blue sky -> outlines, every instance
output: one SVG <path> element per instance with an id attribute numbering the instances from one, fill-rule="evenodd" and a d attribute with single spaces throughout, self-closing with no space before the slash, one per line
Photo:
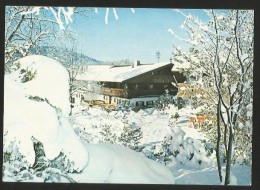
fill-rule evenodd
<path id="1" fill-rule="evenodd" d="M 172 27 L 177 34 L 184 35 L 183 31 L 179 28 L 185 18 L 181 14 L 176 12 L 171 9 L 151 9 L 135 8 L 135 14 L 128 8 L 117 8 L 117 14 L 119 18 L 117 21 L 111 8 L 110 10 L 108 20 L 108 24 L 105 23 L 105 16 L 106 8 L 98 8 L 98 14 L 94 12 L 88 17 L 77 16 L 75 24 L 73 24 L 73 29 L 78 33 L 79 37 L 78 49 L 83 53 L 93 58 L 103 61 L 113 61 L 125 59 L 132 60 L 139 60 L 143 63 L 152 63 L 157 61 L 155 54 L 157 50 L 160 51 L 161 55 L 160 61 L 168 61 L 172 56 L 173 45 L 179 45 L 182 43 L 167 31 L 167 30 Z M 191 12 L 201 17 L 205 17 L 205 13 L 201 10 L 184 10 L 185 13 Z"/>

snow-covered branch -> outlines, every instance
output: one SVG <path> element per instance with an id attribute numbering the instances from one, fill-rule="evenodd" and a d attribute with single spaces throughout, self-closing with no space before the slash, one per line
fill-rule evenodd
<path id="1" fill-rule="evenodd" d="M 110 10 L 111 8 L 106 8 L 105 13 L 105 19 L 104 17 L 105 21 L 105 24 L 108 24 L 109 22 L 109 16 Z M 117 21 L 119 18 L 118 13 L 116 8 L 112 8 L 113 12 L 114 17 Z M 95 13 L 99 14 L 97 13 L 99 13 L 98 8 L 96 8 L 94 9 Z M 133 8 L 130 9 L 133 14 L 135 13 L 135 9 Z"/>
<path id="2" fill-rule="evenodd" d="M 62 7 L 57 7 L 59 8 L 51 7 L 33 7 L 32 9 L 25 11 L 21 12 L 21 16 L 22 15 L 34 14 L 39 15 L 42 8 L 43 9 L 50 10 L 55 18 L 61 30 L 65 29 L 64 24 L 64 20 L 66 24 L 72 23 L 72 16 L 74 13 L 74 7 L 66 7 L 68 8 Z M 63 16 L 63 20 L 62 18 Z"/>
<path id="3" fill-rule="evenodd" d="M 203 22 L 196 16 L 184 13 L 184 11 L 176 10 L 185 18 L 181 27 L 186 33 L 189 39 L 182 39 L 171 29 L 168 30 L 176 39 L 188 42 L 190 46 L 190 51 L 186 52 L 182 50 L 175 49 L 173 53 L 175 61 L 179 64 L 191 64 L 187 71 L 190 73 L 200 72 L 202 75 L 202 82 L 203 86 L 213 86 L 214 90 L 207 94 L 214 94 L 219 102 L 215 110 L 219 105 L 222 112 L 217 112 L 218 118 L 217 123 L 219 135 L 223 135 L 224 141 L 224 145 L 226 150 L 225 155 L 227 159 L 225 184 L 230 184 L 230 168 L 234 158 L 238 153 L 234 151 L 234 143 L 236 138 L 235 133 L 236 128 L 240 121 L 238 117 L 245 117 L 246 111 L 240 112 L 251 102 L 252 96 L 252 91 L 253 53 L 254 49 L 253 44 L 253 32 L 254 26 L 253 19 L 253 11 L 248 10 L 244 11 L 240 10 L 226 10 L 222 11 L 216 10 L 203 10 L 208 17 L 208 23 Z M 215 101 L 211 101 L 209 96 L 206 100 L 203 96 L 194 100 L 199 101 L 210 106 L 214 107 Z M 224 126 L 223 134 L 220 134 L 221 126 Z M 194 85 L 200 86 L 200 84 L 194 83 Z M 198 62 L 193 58 L 198 58 Z M 218 135 L 218 140 L 222 139 Z M 221 146 L 218 143 L 218 148 Z"/>

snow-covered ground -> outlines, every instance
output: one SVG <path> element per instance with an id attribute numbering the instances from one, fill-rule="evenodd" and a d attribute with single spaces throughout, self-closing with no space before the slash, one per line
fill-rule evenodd
<path id="1" fill-rule="evenodd" d="M 29 56 L 19 60 L 20 68 L 11 74 L 5 76 L 4 101 L 4 152 L 12 153 L 10 161 L 4 163 L 3 181 L 56 182 L 68 182 L 68 178 L 80 183 L 160 183 L 175 184 L 220 184 L 217 171 L 214 153 L 206 156 L 205 147 L 201 140 L 207 140 L 203 133 L 191 127 L 189 123 L 189 116 L 195 111 L 188 107 L 179 110 L 173 105 L 163 111 L 159 111 L 154 108 L 145 109 L 137 112 L 131 111 L 116 111 L 108 112 L 98 107 L 73 107 L 73 115 L 69 117 L 68 73 L 58 62 L 43 56 Z M 117 137 L 121 135 L 126 123 L 140 128 L 144 135 L 140 140 L 141 152 L 136 152 L 120 145 L 99 143 L 103 138 L 101 132 L 105 126 L 109 126 L 110 131 Z M 46 158 L 52 160 L 56 158 L 60 152 L 64 152 L 66 160 L 65 171 L 61 171 L 57 168 L 48 168 L 40 174 L 29 168 L 34 164 L 35 154 L 32 140 L 32 136 L 43 143 Z M 251 185 L 251 169 L 247 166 L 236 165 L 232 167 L 231 178 L 231 184 L 246 185 Z M 147 158 L 149 154 L 159 153 L 162 148 L 162 142 L 167 140 L 170 145 L 168 149 L 179 152 L 176 157 L 171 156 L 166 165 Z M 180 117 L 176 120 L 172 117 L 177 111 Z M 24 157 L 16 158 L 18 150 Z M 64 179 L 61 175 L 66 176 Z"/>
<path id="2" fill-rule="evenodd" d="M 3 181 L 58 182 L 100 183 L 131 183 L 172 184 L 176 183 L 174 177 L 169 168 L 155 161 L 151 160 L 136 152 L 120 145 L 83 143 L 75 133 L 69 121 L 69 79 L 67 71 L 55 60 L 42 56 L 35 55 L 26 57 L 18 60 L 19 69 L 10 74 L 5 76 L 4 103 L 4 145 L 3 150 L 5 155 L 5 159 L 3 173 Z M 36 162 L 34 148 L 36 147 L 39 154 L 42 161 Z M 35 139 L 43 144 L 44 150 L 44 154 L 40 145 L 34 145 L 32 139 Z"/>
<path id="3" fill-rule="evenodd" d="M 194 140 L 207 140 L 206 136 L 200 131 L 192 127 L 189 122 L 189 116 L 193 114 L 195 110 L 193 110 L 189 107 L 183 108 L 178 111 L 176 107 L 172 106 L 170 108 L 163 111 L 159 111 L 154 108 L 145 109 L 138 112 L 130 111 L 117 111 L 107 112 L 98 107 L 93 107 L 86 110 L 82 107 L 78 107 L 74 109 L 75 114 L 71 118 L 74 130 L 77 131 L 80 129 L 85 132 L 85 136 L 80 136 L 84 139 L 92 143 L 98 143 L 102 138 L 101 132 L 104 125 L 107 124 L 111 126 L 111 131 L 118 136 L 122 133 L 124 124 L 123 123 L 123 117 L 127 117 L 127 119 L 136 125 L 141 127 L 143 133 L 143 137 L 141 140 L 141 144 L 145 147 L 142 151 L 144 155 L 146 151 L 150 151 L 152 147 L 158 145 L 163 141 L 165 136 L 171 132 L 171 128 L 169 126 L 169 122 L 173 121 L 179 129 L 180 128 L 184 133 L 184 140 L 191 138 Z M 216 163 L 215 156 L 215 152 L 211 156 L 206 159 L 204 163 L 200 164 L 192 162 L 183 164 L 181 164 L 177 159 L 167 164 L 175 177 L 176 184 L 193 184 L 216 185 L 220 185 Z M 236 185 L 251 185 L 251 167 L 243 165 L 233 165 L 231 175 L 231 184 Z M 171 117 L 177 110 L 180 116 L 175 122 Z"/>

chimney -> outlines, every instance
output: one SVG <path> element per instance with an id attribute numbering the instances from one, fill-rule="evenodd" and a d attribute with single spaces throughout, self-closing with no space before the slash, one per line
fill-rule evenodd
<path id="1" fill-rule="evenodd" d="M 132 64 L 132 68 L 135 68 L 133 67 L 141 65 L 139 60 L 138 60 L 133 63 Z"/>
<path id="2" fill-rule="evenodd" d="M 140 60 L 137 60 L 136 62 L 136 66 L 139 66 L 140 64 Z"/>

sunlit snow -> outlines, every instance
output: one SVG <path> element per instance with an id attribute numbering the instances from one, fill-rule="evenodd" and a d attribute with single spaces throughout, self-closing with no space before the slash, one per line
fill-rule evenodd
<path id="1" fill-rule="evenodd" d="M 93 144 L 83 144 L 74 132 L 69 120 L 68 115 L 69 97 L 67 92 L 68 88 L 68 75 L 65 69 L 57 62 L 49 58 L 42 56 L 28 56 L 17 61 L 20 63 L 20 69 L 10 75 L 5 75 L 4 123 L 5 147 L 12 141 L 17 141 L 17 145 L 20 151 L 25 157 L 31 166 L 34 161 L 34 154 L 33 145 L 31 139 L 32 136 L 39 140 L 43 143 L 47 158 L 52 159 L 58 156 L 59 152 L 63 151 L 69 160 L 73 161 L 74 165 L 74 170 L 78 174 L 70 174 L 76 182 L 87 183 L 164 183 L 175 183 L 174 177 L 168 168 L 161 164 L 147 158 L 140 154 L 119 145 L 101 144 L 97 145 Z M 36 71 L 37 74 L 30 80 L 23 83 L 21 80 L 22 74 L 21 70 L 25 68 Z M 11 177 L 5 171 L 3 181 L 10 181 Z"/>
<path id="2" fill-rule="evenodd" d="M 156 108 L 142 109 L 138 112 L 122 110 L 108 112 L 98 107 L 90 107 L 86 109 L 83 105 L 74 107 L 73 115 L 69 117 L 68 73 L 58 62 L 43 56 L 29 56 L 18 60 L 20 68 L 11 74 L 5 74 L 4 104 L 4 149 L 8 147 L 11 142 L 15 142 L 19 149 L 31 166 L 34 162 L 35 155 L 31 138 L 33 136 L 44 144 L 47 159 L 52 159 L 58 156 L 62 150 L 70 160 L 74 162 L 74 173 L 68 174 L 75 182 L 84 183 L 144 183 L 153 184 L 158 183 L 175 184 L 210 184 L 220 185 L 216 164 L 215 155 L 207 156 L 201 140 L 207 140 L 205 134 L 190 125 L 189 117 L 199 112 L 202 107 L 194 109 L 188 106 L 179 109 L 173 105 L 168 106 L 165 110 L 157 110 Z M 129 123 L 142 129 L 143 137 L 140 141 L 143 151 L 138 153 L 121 145 L 111 144 L 100 144 L 102 127 L 108 124 L 112 132 L 118 137 L 123 131 L 125 117 Z M 231 185 L 251 185 L 251 171 L 249 166 L 239 164 L 239 158 L 237 164 L 231 167 Z M 161 143 L 164 139 L 170 142 L 169 150 L 180 152 L 176 157 L 171 157 L 171 161 L 165 166 L 162 164 L 146 158 L 145 155 L 152 151 L 154 146 L 154 153 L 161 153 L 163 148 Z M 23 70 L 36 72 L 35 78 L 26 82 L 21 82 L 24 76 Z M 4 172 L 3 181 L 15 181 L 15 177 L 6 170 Z M 43 182 L 42 178 L 37 177 L 26 181 Z M 176 113 L 180 116 L 177 120 L 171 117 Z M 249 104 L 249 111 L 253 105 Z M 192 153 L 192 160 L 188 159 Z"/>

